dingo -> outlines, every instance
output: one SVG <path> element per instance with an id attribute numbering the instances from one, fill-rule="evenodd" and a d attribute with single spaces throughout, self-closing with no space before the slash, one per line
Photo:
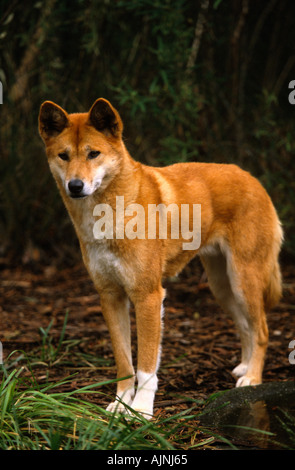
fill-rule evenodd
<path id="1" fill-rule="evenodd" d="M 39 130 L 46 147 L 49 165 L 78 236 L 84 262 L 99 293 L 103 314 L 109 329 L 119 378 L 130 377 L 117 382 L 117 398 L 106 408 L 111 411 L 125 412 L 124 402 L 147 418 L 152 418 L 155 393 L 157 389 L 157 372 L 160 360 L 164 292 L 162 278 L 176 274 L 198 253 L 206 271 L 209 284 L 215 297 L 224 310 L 233 316 L 241 338 L 241 363 L 232 371 L 238 379 L 236 386 L 254 385 L 261 382 L 268 335 L 265 311 L 277 303 L 281 294 L 281 278 L 278 257 L 283 236 L 281 226 L 271 200 L 257 179 L 233 164 L 179 163 L 163 168 L 149 167 L 133 160 L 126 149 L 122 139 L 123 124 L 118 113 L 106 99 L 97 99 L 88 113 L 69 114 L 53 102 L 47 101 L 42 104 L 39 117 Z M 171 237 L 174 214 L 167 214 L 167 238 L 148 236 L 148 206 L 179 207 L 183 204 L 192 207 L 196 204 L 201 206 L 201 233 L 200 246 L 193 250 L 183 249 L 183 242 L 187 240 L 178 229 L 179 237 Z M 94 226 L 101 211 L 96 212 L 96 206 L 115 208 L 118 195 L 129 209 L 125 215 L 123 228 L 132 222 L 132 208 L 143 207 L 145 236 L 127 237 L 122 228 L 116 237 L 116 224 L 111 213 L 112 221 L 109 236 L 95 236 Z M 130 338 L 129 300 L 135 305 L 138 341 L 137 390 L 135 395 L 135 374 L 132 362 Z M 193 211 L 189 213 L 190 232 L 194 226 Z"/>

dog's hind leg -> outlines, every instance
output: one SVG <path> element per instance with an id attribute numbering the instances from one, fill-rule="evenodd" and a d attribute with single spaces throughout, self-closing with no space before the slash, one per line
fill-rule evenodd
<path id="1" fill-rule="evenodd" d="M 263 292 L 257 277 L 257 271 L 252 273 L 251 266 L 237 266 L 237 265 L 229 248 L 225 247 L 221 250 L 218 246 L 215 253 L 201 256 L 201 260 L 207 273 L 209 285 L 217 301 L 224 311 L 231 315 L 236 325 L 240 336 L 242 352 L 241 357 L 241 362 L 233 371 L 234 375 L 240 377 L 237 382 L 237 386 L 256 384 L 261 383 L 264 360 L 268 338 L 268 332 L 263 304 Z"/>

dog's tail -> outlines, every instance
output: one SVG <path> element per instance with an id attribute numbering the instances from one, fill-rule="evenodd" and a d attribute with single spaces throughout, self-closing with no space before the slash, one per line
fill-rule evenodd
<path id="1" fill-rule="evenodd" d="M 281 272 L 278 260 L 279 253 L 283 239 L 283 233 L 280 222 L 278 221 L 275 237 L 273 249 L 273 260 L 272 267 L 269 278 L 269 281 L 264 293 L 264 300 L 265 308 L 267 311 L 276 306 L 278 303 L 282 295 L 282 279 Z"/>

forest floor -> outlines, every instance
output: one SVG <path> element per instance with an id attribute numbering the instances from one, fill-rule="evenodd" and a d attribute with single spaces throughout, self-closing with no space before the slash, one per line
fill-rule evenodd
<path id="1" fill-rule="evenodd" d="M 2 260 L 0 275 L 0 316 L 1 320 L 0 339 L 2 343 L 4 360 L 11 363 L 24 352 L 30 359 L 35 378 L 39 382 L 56 382 L 67 377 L 72 378 L 60 387 L 61 392 L 116 378 L 116 371 L 108 332 L 102 316 L 98 295 L 83 265 L 79 263 L 74 267 L 59 267 L 53 263 L 44 267 L 40 264 L 19 266 L 12 269 Z M 167 293 L 165 304 L 164 330 L 161 363 L 159 374 L 159 389 L 156 396 L 155 415 L 184 409 L 188 406 L 187 398 L 203 400 L 215 392 L 234 387 L 235 379 L 231 372 L 240 360 L 240 344 L 232 320 L 223 313 L 213 298 L 198 260 L 194 260 L 177 279 L 166 283 Z M 264 382 L 293 380 L 295 368 L 289 361 L 289 342 L 295 339 L 295 268 L 292 264 L 283 266 L 284 292 L 281 303 L 267 316 L 270 334 L 269 345 L 264 372 Z M 115 392 L 115 384 L 104 386 L 105 395 L 89 396 L 90 400 L 99 401 L 99 405 L 106 406 Z M 131 316 L 134 358 L 136 350 L 136 326 L 133 310 Z M 68 312 L 65 334 L 60 345 L 66 312 Z"/>

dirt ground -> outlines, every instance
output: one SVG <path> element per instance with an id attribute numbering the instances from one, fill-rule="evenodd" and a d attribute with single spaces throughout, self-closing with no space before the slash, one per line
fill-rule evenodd
<path id="1" fill-rule="evenodd" d="M 0 337 L 3 347 L 4 361 L 14 350 L 24 351 L 35 360 L 33 370 L 38 381 L 55 381 L 74 374 L 71 380 L 59 389 L 73 389 L 97 382 L 115 378 L 116 374 L 108 332 L 101 314 L 99 298 L 83 265 L 79 263 L 74 267 L 59 267 L 54 263 L 44 266 L 40 262 L 11 268 L 3 258 L 0 262 L 0 316 L 1 320 Z M 231 319 L 222 312 L 213 298 L 198 260 L 194 260 L 177 279 L 166 283 L 167 295 L 165 302 L 164 332 L 161 364 L 159 372 L 159 389 L 156 396 L 155 412 L 160 413 L 187 408 L 186 398 L 202 399 L 217 391 L 233 388 L 235 381 L 231 371 L 239 362 L 240 356 L 239 339 Z M 295 365 L 290 364 L 289 355 L 291 351 L 288 347 L 291 340 L 295 339 L 295 266 L 286 264 L 283 268 L 284 294 L 280 303 L 268 316 L 270 335 L 269 347 L 264 372 L 264 382 L 292 380 L 295 374 Z M 55 361 L 41 360 L 42 338 L 40 327 L 45 329 L 52 323 L 49 334 L 51 345 L 56 346 L 60 337 L 67 310 L 68 316 L 63 345 Z M 133 310 L 131 317 L 132 324 L 134 357 L 136 350 L 136 326 Z M 103 406 L 107 405 L 111 397 L 94 395 L 93 399 Z M 107 393 L 115 394 L 115 384 L 102 388 Z M 9 360 L 19 357 L 19 353 L 15 352 Z"/>

